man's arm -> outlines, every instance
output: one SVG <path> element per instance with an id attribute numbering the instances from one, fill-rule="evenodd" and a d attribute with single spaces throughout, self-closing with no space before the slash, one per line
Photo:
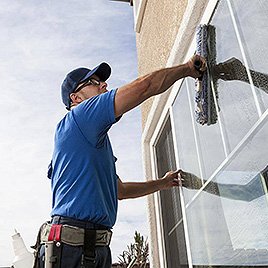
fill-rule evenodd
<path id="1" fill-rule="evenodd" d="M 179 186 L 181 185 L 180 174 L 179 176 L 180 171 L 169 171 L 171 172 L 167 172 L 163 178 L 157 180 L 153 180 L 144 182 L 131 182 L 123 183 L 118 177 L 118 199 L 120 200 L 124 199 L 141 197 L 155 192 L 161 190 L 170 188 L 175 186 Z"/>
<path id="2" fill-rule="evenodd" d="M 132 82 L 118 89 L 115 98 L 115 116 L 118 117 L 128 111 L 137 106 L 147 99 L 155 95 L 160 94 L 164 92 L 178 80 L 185 77 L 190 76 L 194 78 L 200 77 L 203 70 L 205 70 L 206 66 L 205 60 L 201 57 L 197 55 L 195 55 L 186 63 L 174 67 L 166 68 L 156 71 L 152 73 L 139 78 Z M 202 66 L 198 72 L 194 66 L 194 62 L 198 59 L 200 61 Z"/>
<path id="3" fill-rule="evenodd" d="M 209 182 L 204 189 L 208 193 L 231 199 L 236 200 L 240 200 L 249 202 L 265 194 L 263 188 L 260 177 L 264 173 L 260 172 L 251 180 L 246 184 L 231 184 L 219 183 L 212 181 Z M 203 186 L 201 178 L 200 178 L 195 175 L 191 173 L 187 172 L 181 170 L 180 175 L 181 176 L 182 186 L 189 189 L 193 189 L 198 190 Z M 207 180 L 203 180 L 204 185 Z"/>

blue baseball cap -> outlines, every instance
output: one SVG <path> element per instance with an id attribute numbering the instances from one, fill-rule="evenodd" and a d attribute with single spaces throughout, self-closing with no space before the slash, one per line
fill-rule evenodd
<path id="1" fill-rule="evenodd" d="M 67 74 L 66 77 L 63 82 L 61 88 L 61 92 L 62 100 L 68 110 L 70 109 L 71 102 L 70 95 L 72 93 L 73 93 L 79 84 L 88 80 L 91 76 L 95 74 L 102 81 L 106 81 L 110 76 L 111 72 L 111 68 L 108 63 L 103 62 L 91 70 L 92 69 L 84 68 L 84 67 L 76 69 Z"/>

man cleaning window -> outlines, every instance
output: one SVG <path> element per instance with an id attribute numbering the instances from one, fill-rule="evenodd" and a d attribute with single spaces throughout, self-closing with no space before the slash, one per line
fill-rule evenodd
<path id="1" fill-rule="evenodd" d="M 169 171 L 163 178 L 142 182 L 125 182 L 117 175 L 115 165 L 116 158 L 113 153 L 108 134 L 109 129 L 120 120 L 121 116 L 151 97 L 163 93 L 178 80 L 188 76 L 197 78 L 201 76 L 206 67 L 205 59 L 195 54 L 187 63 L 176 66 L 159 70 L 139 78 L 132 82 L 119 88 L 108 91 L 106 81 L 111 73 L 111 67 L 106 63 L 102 63 L 91 70 L 86 68 L 79 68 L 68 73 L 62 84 L 61 91 L 63 103 L 69 111 L 57 125 L 54 142 L 54 150 L 48 174 L 51 179 L 52 195 L 52 223 L 45 224 L 41 232 L 41 243 L 45 243 L 39 251 L 39 267 L 86 268 L 106 268 L 111 267 L 111 255 L 109 246 L 112 234 L 111 230 L 116 220 L 118 200 L 141 197 L 161 190 L 181 185 L 180 171 Z M 199 61 L 201 67 L 197 69 L 194 64 Z"/>

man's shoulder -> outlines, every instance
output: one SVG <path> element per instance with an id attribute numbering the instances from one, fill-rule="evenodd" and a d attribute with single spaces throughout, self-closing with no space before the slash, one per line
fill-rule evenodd
<path id="1" fill-rule="evenodd" d="M 56 128 L 56 132 L 58 132 L 65 128 L 67 128 L 70 123 L 73 120 L 69 119 L 72 118 L 72 111 L 70 111 L 64 115 L 61 120 L 57 123 Z"/>
<path id="2" fill-rule="evenodd" d="M 76 107 L 75 108 L 79 107 L 84 108 L 88 106 L 93 106 L 98 105 L 96 106 L 105 105 L 103 106 L 107 105 L 108 102 L 114 101 L 114 97 L 116 93 L 116 89 L 113 89 L 109 91 L 92 97 L 82 102 Z"/>

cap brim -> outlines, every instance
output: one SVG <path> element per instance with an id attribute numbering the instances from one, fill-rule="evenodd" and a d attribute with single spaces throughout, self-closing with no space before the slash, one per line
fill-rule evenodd
<path id="1" fill-rule="evenodd" d="M 110 77 L 111 73 L 111 67 L 106 63 L 104 62 L 94 68 L 86 74 L 86 76 L 79 82 L 83 82 L 90 78 L 93 74 L 94 75 L 98 76 L 101 81 L 105 81 Z"/>

